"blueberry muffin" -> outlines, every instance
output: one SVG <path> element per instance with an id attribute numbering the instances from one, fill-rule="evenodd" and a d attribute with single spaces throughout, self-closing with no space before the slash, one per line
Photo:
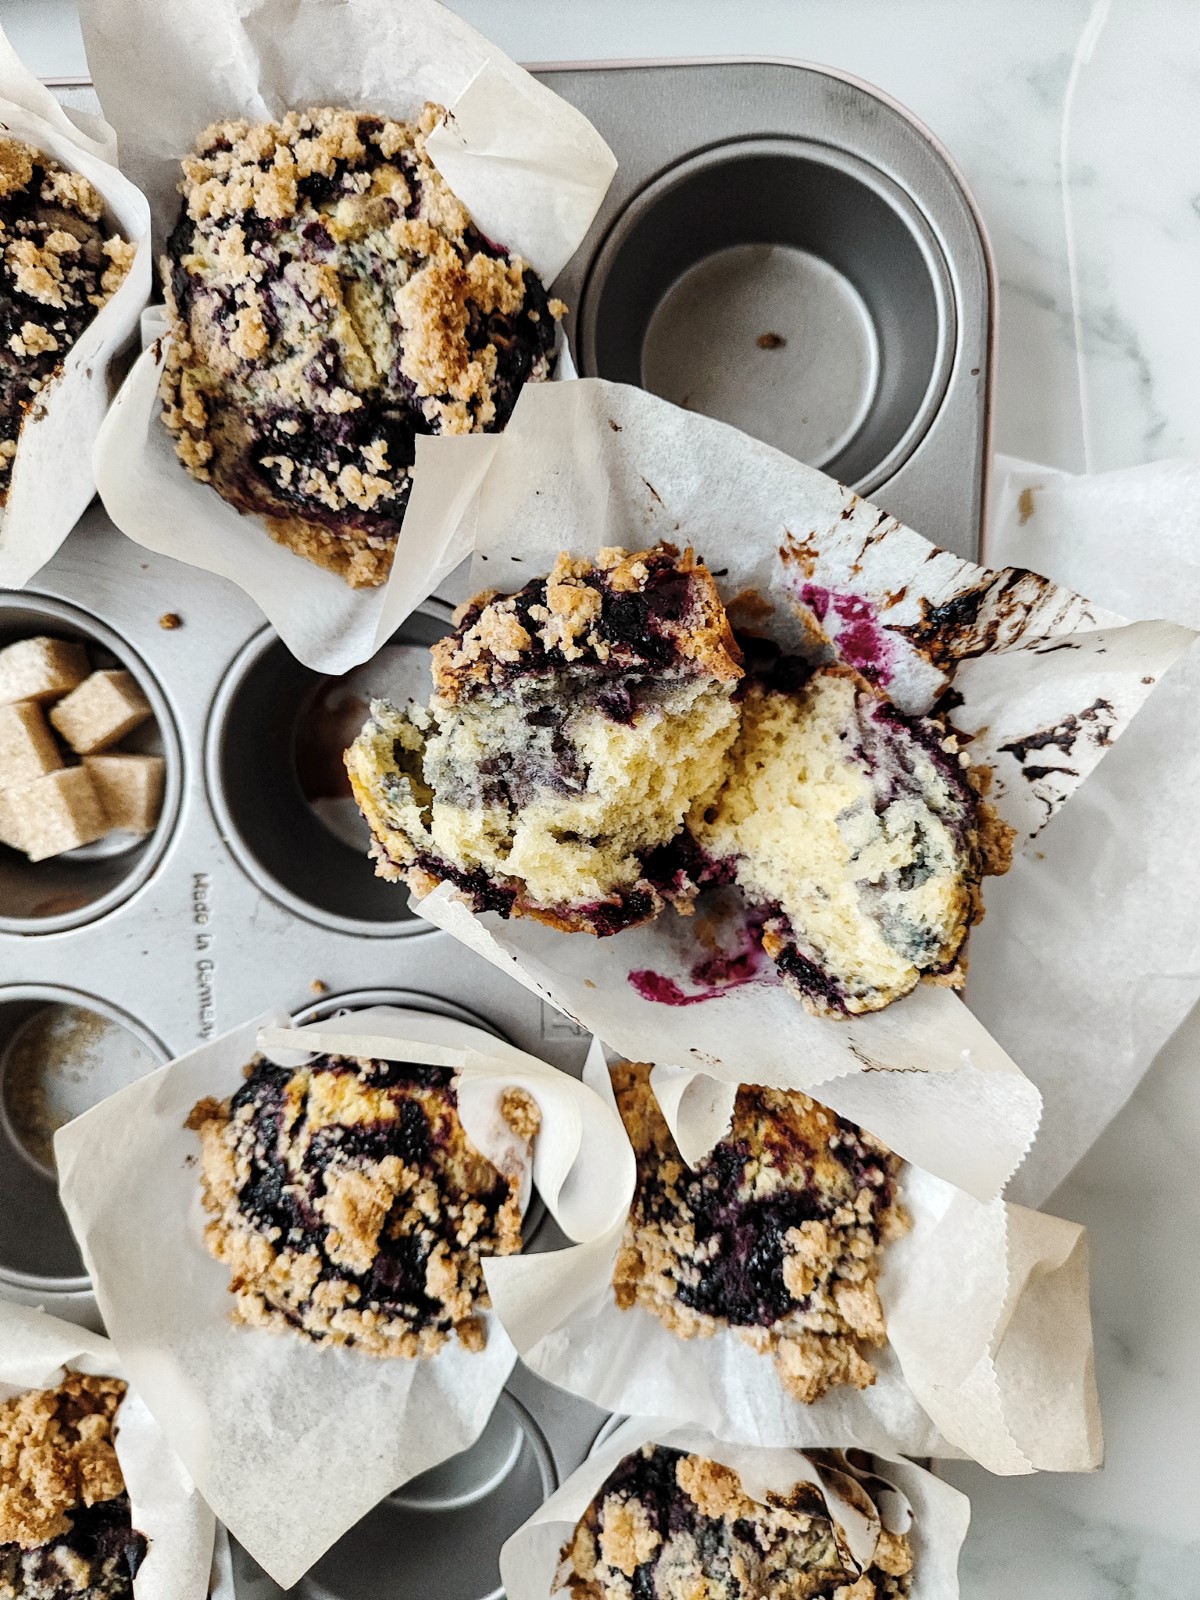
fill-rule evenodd
<path id="1" fill-rule="evenodd" d="M 182 213 L 169 239 L 162 268 L 173 329 L 161 385 L 162 415 L 186 469 L 242 512 L 260 515 L 277 541 L 358 587 L 383 583 L 390 569 L 409 491 L 417 434 L 488 432 L 503 427 L 525 382 L 548 377 L 560 312 L 528 265 L 481 235 L 426 153 L 425 140 L 444 112 L 430 105 L 415 124 L 330 107 L 288 114 L 279 123 L 222 122 L 208 128 L 183 164 Z"/>
<path id="2" fill-rule="evenodd" d="M 89 181 L 21 140 L 0 136 L 0 505 L 7 497 L 20 431 L 27 413 L 89 323 L 124 281 L 137 246 L 105 228 L 103 199 Z"/>
<path id="3" fill-rule="evenodd" d="M 638 1182 L 614 1272 L 614 1296 L 622 1310 L 641 1305 L 679 1337 L 709 1336 L 732 1326 L 755 1348 L 771 1354 L 786 1392 L 808 1404 L 836 1386 L 868 1387 L 876 1375 L 864 1350 L 887 1343 L 884 1316 L 875 1285 L 884 1246 L 909 1226 L 896 1194 L 901 1163 L 879 1141 L 802 1095 L 746 1085 L 738 1091 L 730 1131 L 693 1170 L 682 1159 L 649 1084 L 650 1066 L 625 1063 L 611 1071 L 618 1106 L 636 1154 Z"/>
<path id="4" fill-rule="evenodd" d="M 714 877 L 732 878 L 750 904 L 764 914 L 763 943 L 787 985 L 813 1014 L 835 1018 L 882 1009 L 926 979 L 959 987 L 965 972 L 960 953 L 970 927 L 982 914 L 979 882 L 984 874 L 1006 871 L 1012 834 L 981 798 L 982 782 L 944 723 L 936 717 L 905 716 L 851 668 L 830 665 L 811 671 L 798 661 L 770 660 L 748 678 L 741 701 L 740 731 L 723 788 L 712 804 L 694 806 L 688 826 Z"/>
<path id="5" fill-rule="evenodd" d="M 690 808 L 709 804 L 724 780 L 726 757 L 738 730 L 734 690 L 741 676 L 740 657 L 711 574 L 690 552 L 662 546 L 631 555 L 620 549 L 603 549 L 595 561 L 561 555 L 551 573 L 512 594 L 485 593 L 460 610 L 455 631 L 433 648 L 435 694 L 427 709 L 375 702 L 370 720 L 346 756 L 354 794 L 372 831 L 377 869 L 383 877 L 406 879 L 417 895 L 451 882 L 474 909 L 533 918 L 563 930 L 610 934 L 654 917 L 669 900 L 685 911 L 696 891 L 686 869 L 684 819 Z"/>
<path id="6" fill-rule="evenodd" d="M 813 1485 L 800 1485 L 785 1499 L 769 1494 L 766 1503 L 750 1498 L 734 1470 L 699 1455 L 649 1443 L 623 1459 L 600 1488 L 561 1554 L 555 1589 L 577 1600 L 806 1600 L 899 1600 L 911 1590 L 913 1556 L 908 1537 L 880 1528 L 875 1549 L 865 1570 L 854 1560 L 821 1492 Z"/>
<path id="7" fill-rule="evenodd" d="M 234 1321 L 275 1331 L 293 1330 L 319 1344 L 351 1346 L 371 1356 L 412 1358 L 433 1355 L 454 1336 L 468 1350 L 484 1348 L 486 1326 L 478 1313 L 489 1305 L 480 1259 L 521 1249 L 521 1172 L 501 1172 L 470 1143 L 459 1119 L 453 1075 L 448 1069 L 324 1055 L 293 1071 L 257 1057 L 247 1069 L 246 1081 L 227 1103 L 204 1099 L 193 1110 L 187 1122 L 200 1136 L 207 1247 L 230 1271 Z M 528 1146 L 540 1120 L 534 1100 L 512 1088 L 501 1099 L 501 1112 L 516 1141 Z"/>
<path id="8" fill-rule="evenodd" d="M 148 1540 L 132 1527 L 129 1500 L 113 1443 L 114 1420 L 127 1386 L 121 1380 L 71 1373 L 54 1389 L 32 1390 L 0 1404 L 0 1596 L 14 1600 L 133 1600 L 133 1579 L 146 1553 Z"/>

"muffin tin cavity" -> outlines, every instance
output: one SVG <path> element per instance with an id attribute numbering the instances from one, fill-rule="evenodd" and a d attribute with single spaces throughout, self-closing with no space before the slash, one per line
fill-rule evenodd
<path id="1" fill-rule="evenodd" d="M 929 426 L 946 386 L 955 343 L 949 275 L 932 229 L 911 196 L 879 169 L 846 151 L 803 139 L 775 138 L 728 142 L 685 159 L 650 182 L 617 217 L 602 245 L 584 287 L 579 318 L 582 372 L 642 386 L 677 404 L 720 418 L 866 492 L 893 474 Z"/>
<path id="2" fill-rule="evenodd" d="M 179 735 L 164 693 L 142 660 L 111 628 L 77 607 L 51 598 L 29 594 L 0 593 L 0 649 L 23 639 L 42 636 L 84 644 L 92 671 L 122 670 L 130 674 L 152 708 L 152 716 L 119 742 L 120 754 L 157 755 L 164 759 L 164 789 L 157 822 L 149 833 L 112 832 L 90 844 L 35 862 L 19 851 L 0 844 L 0 933 L 34 934 L 63 932 L 98 918 L 125 901 L 150 878 L 167 848 L 179 812 L 182 762 Z"/>
<path id="3" fill-rule="evenodd" d="M 428 697 L 430 645 L 449 629 L 449 611 L 429 602 L 373 659 L 340 678 L 326 678 L 297 662 L 270 628 L 258 634 L 238 653 L 218 691 L 207 731 L 206 768 L 210 800 L 223 836 L 243 870 L 267 894 L 295 914 L 330 929 L 362 936 L 386 936 L 427 931 L 424 923 L 409 912 L 404 893 L 376 876 L 366 854 L 371 836 L 352 799 L 342 755 L 365 721 L 371 697 L 384 696 L 402 705 L 411 697 Z"/>
<path id="4" fill-rule="evenodd" d="M 498 1571 L 499 1550 L 509 1536 L 537 1510 L 558 1484 L 550 1449 L 528 1410 L 505 1390 L 477 1443 L 389 1495 L 332 1547 L 291 1592 L 305 1600 L 429 1600 L 503 1600 Z M 283 1593 L 235 1546 L 234 1565 L 238 1597 L 271 1600 Z"/>
<path id="5" fill-rule="evenodd" d="M 0 1284 L 46 1292 L 83 1290 L 89 1286 L 83 1264 L 57 1194 L 52 1143 L 53 1131 L 168 1059 L 164 1048 L 140 1023 L 99 998 L 56 986 L 25 985 L 0 989 Z"/>

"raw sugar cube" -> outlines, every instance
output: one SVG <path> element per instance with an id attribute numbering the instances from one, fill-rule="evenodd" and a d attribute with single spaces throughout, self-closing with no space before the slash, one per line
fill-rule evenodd
<path id="1" fill-rule="evenodd" d="M 109 823 L 90 776 L 82 766 L 61 769 L 4 792 L 11 826 L 22 848 L 32 861 L 39 861 L 94 841 L 109 831 Z"/>
<path id="2" fill-rule="evenodd" d="M 161 810 L 165 767 L 163 758 L 155 755 L 114 753 L 84 756 L 82 764 L 91 777 L 111 828 L 138 834 L 150 833 L 157 822 Z"/>
<path id="3" fill-rule="evenodd" d="M 152 715 L 152 708 L 130 673 L 122 670 L 95 671 L 51 710 L 50 719 L 55 729 L 78 754 L 89 754 L 113 745 Z"/>
<path id="4" fill-rule="evenodd" d="M 30 781 L 63 766 L 61 753 L 48 725 L 41 705 L 36 700 L 29 699 L 0 705 L 0 790 Z"/>
<path id="5" fill-rule="evenodd" d="M 8 791 L 0 790 L 0 844 L 19 850 L 24 848 L 13 811 Z"/>
<path id="6" fill-rule="evenodd" d="M 56 699 L 73 689 L 88 676 L 90 665 L 84 646 L 77 642 L 37 636 L 16 641 L 0 651 L 0 704 L 30 699 L 42 702 Z"/>

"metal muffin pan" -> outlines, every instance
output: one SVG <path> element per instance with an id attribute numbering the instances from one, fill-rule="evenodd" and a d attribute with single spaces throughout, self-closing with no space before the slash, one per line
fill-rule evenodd
<path id="1" fill-rule="evenodd" d="M 845 477 L 927 535 L 968 557 L 977 554 L 987 457 L 992 295 L 989 256 L 971 203 L 947 158 L 903 110 L 854 80 L 793 62 L 732 62 L 542 66 L 537 75 L 589 116 L 616 151 L 621 167 L 586 242 L 556 284 L 581 372 L 639 382 L 711 411 Z M 77 903 L 53 916 L 11 918 L 11 883 L 30 869 L 0 848 L 0 1049 L 36 1006 L 65 998 L 120 1020 L 156 1054 L 178 1055 L 273 1004 L 307 1020 L 386 998 L 482 1025 L 569 1071 L 581 1070 L 587 1039 L 534 995 L 408 912 L 404 889 L 375 880 L 338 787 L 329 742 L 371 687 L 404 684 L 470 584 L 461 570 L 394 640 L 387 659 L 334 684 L 295 664 L 248 599 L 228 582 L 140 550 L 95 505 L 29 592 L 0 595 L 0 631 L 87 635 L 136 673 L 154 704 L 169 774 L 162 823 L 134 860 L 100 866 L 72 858 L 40 868 L 47 885 L 68 873 Z M 606 1414 L 516 1367 L 492 1426 L 472 1451 L 390 1497 L 342 1539 L 293 1592 L 312 1600 L 436 1593 L 444 1600 L 498 1595 L 495 1556 L 504 1538 L 586 1455 Z M 7 1142 L 0 1123 L 1 1197 L 25 1223 L 20 1260 L 0 1254 L 0 1294 L 97 1326 L 96 1306 L 65 1242 L 51 1182 Z M 239 1552 L 238 1600 L 281 1592 Z M 560 1236 L 547 1219 L 534 1247 L 547 1248 Z M 88 109 L 85 86 L 72 85 L 71 103 Z M 182 627 L 160 628 L 164 613 L 178 613 Z M 710 384 L 672 394 L 673 383 Z"/>

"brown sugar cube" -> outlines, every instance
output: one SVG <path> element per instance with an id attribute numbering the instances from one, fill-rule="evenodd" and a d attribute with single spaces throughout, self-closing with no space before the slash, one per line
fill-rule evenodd
<path id="1" fill-rule="evenodd" d="M 41 705 L 35 700 L 29 699 L 0 706 L 0 790 L 27 782 L 62 767 L 63 763 L 59 749 L 47 723 Z"/>
<path id="2" fill-rule="evenodd" d="M 138 834 L 148 834 L 157 823 L 161 808 L 164 783 L 165 763 L 162 757 L 153 755 L 116 753 L 84 756 L 82 764 L 91 777 L 111 828 Z"/>
<path id="3" fill-rule="evenodd" d="M 94 841 L 109 831 L 109 824 L 91 778 L 82 766 L 60 769 L 5 792 L 9 818 L 19 844 L 32 861 L 39 861 Z"/>
<path id="4" fill-rule="evenodd" d="M 76 753 L 89 754 L 113 745 L 152 715 L 152 708 L 130 673 L 122 670 L 103 670 L 94 672 L 50 711 L 50 722 Z"/>
<path id="5" fill-rule="evenodd" d="M 19 850 L 24 848 L 12 809 L 8 791 L 0 790 L 0 844 Z"/>
<path id="6" fill-rule="evenodd" d="M 42 702 L 56 699 L 79 685 L 88 675 L 90 667 L 85 647 L 77 642 L 38 636 L 19 640 L 0 651 L 0 704 L 30 699 Z"/>

